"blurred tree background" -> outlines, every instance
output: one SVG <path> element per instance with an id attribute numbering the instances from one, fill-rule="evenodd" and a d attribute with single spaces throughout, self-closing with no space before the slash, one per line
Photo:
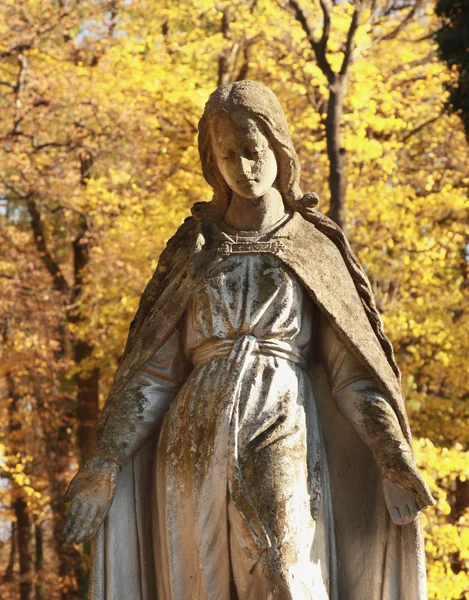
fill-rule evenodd
<path id="1" fill-rule="evenodd" d="M 449 91 L 448 106 L 451 111 L 460 115 L 463 121 L 467 139 L 469 140 L 469 21 L 469 0 L 438 0 L 436 4 L 436 13 L 440 19 L 441 24 L 435 36 L 440 49 L 440 56 L 457 75 L 446 84 Z"/>
<path id="2" fill-rule="evenodd" d="M 86 599 L 88 545 L 64 546 L 61 534 L 64 507 L 60 501 L 72 473 L 92 452 L 98 413 L 109 389 L 139 297 L 165 243 L 195 201 L 210 199 L 210 190 L 201 175 L 196 143 L 197 123 L 210 92 L 220 83 L 240 79 L 256 79 L 272 87 L 284 106 L 303 169 L 303 189 L 320 193 L 321 205 L 346 231 L 368 274 L 400 365 L 418 460 L 438 503 L 424 515 L 430 600 L 469 600 L 469 155 L 462 117 L 467 125 L 468 2 L 406 0 L 179 0 L 2 0 L 0 11 L 0 594 L 1 600 Z M 465 112 L 454 99 L 465 98 Z"/>

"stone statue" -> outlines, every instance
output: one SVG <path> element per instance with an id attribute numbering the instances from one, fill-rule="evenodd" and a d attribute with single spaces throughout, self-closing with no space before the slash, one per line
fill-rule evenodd
<path id="1" fill-rule="evenodd" d="M 92 536 L 91 600 L 274 600 L 423 600 L 427 598 L 423 542 L 418 513 L 434 502 L 415 464 L 397 367 L 366 277 L 340 228 L 315 209 L 317 195 L 302 193 L 299 186 L 300 167 L 281 106 L 273 93 L 262 84 L 246 81 L 222 85 L 211 94 L 199 126 L 199 149 L 205 178 L 215 191 L 212 202 L 195 204 L 192 213 L 167 244 L 154 275 L 143 294 L 111 392 L 102 413 L 95 453 L 72 480 L 65 499 L 72 502 L 64 531 L 70 542 Z"/>

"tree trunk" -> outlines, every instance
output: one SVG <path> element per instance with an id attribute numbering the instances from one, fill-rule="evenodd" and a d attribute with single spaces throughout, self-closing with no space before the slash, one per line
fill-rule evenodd
<path id="1" fill-rule="evenodd" d="M 35 526 L 35 590 L 36 600 L 45 600 L 45 594 L 43 582 L 43 538 L 42 529 L 41 525 L 37 524 Z"/>
<path id="2" fill-rule="evenodd" d="M 62 272 L 62 268 L 48 244 L 42 217 L 36 197 L 31 193 L 25 201 L 31 218 L 31 226 L 36 246 L 45 267 L 53 278 L 54 289 L 63 294 L 65 302 L 73 307 L 67 314 L 67 322 L 78 327 L 85 319 L 77 307 L 81 297 L 84 282 L 83 278 L 89 262 L 89 229 L 87 216 L 81 215 L 78 225 L 78 233 L 72 244 L 74 267 L 74 278 L 73 287 L 69 285 Z M 98 393 L 99 373 L 96 368 L 90 372 L 83 368 L 83 364 L 92 354 L 92 343 L 82 339 L 79 330 L 73 342 L 74 359 L 77 369 L 77 374 L 75 378 L 77 399 L 78 441 L 80 458 L 82 462 L 89 458 L 94 445 L 97 425 L 98 411 Z M 93 160 L 92 156 L 84 150 L 80 157 L 81 186 L 86 186 Z"/>
<path id="3" fill-rule="evenodd" d="M 327 150 L 330 168 L 329 173 L 329 186 L 331 195 L 328 216 L 335 222 L 345 231 L 346 195 L 346 186 L 345 149 L 341 146 L 340 125 L 342 116 L 345 90 L 345 79 L 338 75 L 335 82 L 330 86 L 327 113 L 326 124 Z"/>
<path id="4" fill-rule="evenodd" d="M 46 436 L 47 449 L 51 457 L 55 457 L 55 467 L 62 465 L 62 469 L 49 472 L 52 498 L 51 505 L 53 516 L 53 537 L 58 558 L 63 600 L 86 599 L 86 574 L 80 554 L 74 548 L 66 548 L 62 534 L 65 508 L 62 499 L 64 491 L 64 483 L 57 473 L 62 473 L 68 468 L 71 456 L 68 430 L 72 429 L 78 419 L 78 439 L 80 462 L 86 461 L 91 454 L 95 441 L 98 413 L 99 369 L 86 369 L 86 362 L 91 356 L 93 347 L 91 342 L 82 339 L 83 335 L 79 326 L 86 321 L 86 316 L 77 309 L 82 293 L 84 275 L 89 262 L 89 225 L 87 217 L 83 214 L 78 224 L 78 233 L 72 244 L 74 263 L 74 285 L 70 285 L 54 252 L 53 244 L 48 243 L 47 229 L 42 220 L 40 196 L 32 191 L 22 198 L 28 210 L 33 238 L 38 254 L 44 266 L 51 276 L 53 288 L 63 296 L 64 305 L 74 307 L 67 311 L 66 323 L 77 326 L 78 331 L 72 343 L 74 360 L 76 368 L 76 405 L 71 419 L 68 410 L 61 407 L 62 425 L 56 435 Z M 81 185 L 86 186 L 93 163 L 93 157 L 88 151 L 81 149 L 79 158 L 80 162 Z M 74 576 L 80 589 L 76 589 Z"/>
<path id="5" fill-rule="evenodd" d="M 11 525 L 10 552 L 8 563 L 2 580 L 6 583 L 13 581 L 14 567 L 16 554 L 17 538 L 17 527 L 15 522 L 12 522 Z"/>
<path id="6" fill-rule="evenodd" d="M 93 368 L 90 373 L 78 373 L 75 379 L 77 387 L 77 411 L 78 429 L 77 433 L 81 462 L 82 464 L 88 460 L 91 456 L 95 445 L 97 424 L 99 408 L 99 368 Z M 88 342 L 79 341 L 75 344 L 74 351 L 74 357 L 76 366 L 80 368 L 82 362 L 91 356 L 93 348 Z"/>
<path id="7" fill-rule="evenodd" d="M 26 501 L 23 497 L 19 497 L 13 502 L 13 507 L 17 522 L 17 528 L 20 572 L 20 600 L 33 600 L 33 576 L 31 546 L 31 524 Z"/>
<path id="8" fill-rule="evenodd" d="M 82 463 L 90 458 L 95 444 L 99 405 L 99 369 L 84 370 L 83 365 L 92 355 L 93 347 L 91 343 L 80 338 L 79 333 L 74 343 L 74 360 L 77 370 L 75 380 L 77 387 L 77 396 L 78 444 Z M 80 221 L 80 230 L 73 242 L 74 270 L 74 286 L 72 294 L 72 304 L 75 305 L 79 301 L 84 283 L 83 278 L 89 259 L 88 225 L 85 216 Z M 76 311 L 69 318 L 70 322 L 76 325 L 80 324 L 83 315 Z"/>
<path id="9" fill-rule="evenodd" d="M 62 534 L 64 521 L 63 516 L 64 508 L 63 501 L 58 504 L 55 501 L 51 506 L 53 513 L 53 534 L 55 549 L 59 562 L 59 567 L 58 572 L 61 591 L 60 600 L 83 600 L 85 597 L 85 587 L 79 584 L 83 581 L 84 575 L 83 562 L 79 553 L 73 546 L 67 545 Z"/>
<path id="10" fill-rule="evenodd" d="M 86 588 L 81 587 L 84 569 L 82 556 L 74 547 L 67 545 L 62 534 L 66 509 L 63 499 L 67 484 L 55 474 L 66 471 L 69 465 L 69 458 L 71 450 L 70 437 L 68 430 L 76 418 L 71 404 L 67 410 L 66 404 L 62 414 L 63 423 L 55 433 L 45 439 L 47 452 L 55 460 L 49 474 L 51 499 L 50 506 L 52 514 L 52 528 L 54 548 L 58 559 L 58 571 L 61 593 L 60 600 L 82 600 L 86 598 L 85 592 Z"/>
<path id="11" fill-rule="evenodd" d="M 80 338 L 79 333 L 74 343 L 74 360 L 78 371 L 75 379 L 77 387 L 77 397 L 78 443 L 81 461 L 83 463 L 90 458 L 95 444 L 99 409 L 99 368 L 94 368 L 90 371 L 83 368 L 83 363 L 92 356 L 93 347 L 91 343 Z M 89 227 L 87 217 L 82 215 L 79 224 L 79 231 L 73 242 L 74 276 L 74 283 L 72 291 L 72 305 L 76 305 L 82 294 L 85 272 L 89 262 Z M 85 188 L 93 165 L 93 156 L 84 150 L 80 156 L 81 186 Z M 79 324 L 83 317 L 78 310 L 68 316 L 71 323 Z"/>
<path id="12" fill-rule="evenodd" d="M 344 52 L 341 66 L 339 70 L 333 69 L 328 57 L 328 44 L 331 31 L 331 25 L 334 3 L 329 0 L 319 0 L 323 16 L 323 23 L 320 35 L 316 34 L 309 22 L 307 14 L 297 0 L 289 0 L 289 6 L 293 13 L 295 18 L 300 24 L 311 46 L 318 66 L 328 81 L 329 95 L 327 108 L 326 129 L 327 151 L 330 165 L 329 180 L 329 186 L 331 195 L 329 217 L 345 231 L 345 205 L 346 183 L 345 151 L 340 142 L 340 128 L 350 67 L 353 62 L 353 54 L 355 46 L 355 38 L 362 12 L 366 4 L 365 0 L 358 0 L 353 3 L 355 7 L 344 44 Z"/>
<path id="13" fill-rule="evenodd" d="M 17 484 L 12 482 L 14 497 L 12 504 L 12 508 L 16 519 L 16 527 L 19 561 L 20 583 L 19 587 L 20 595 L 20 600 L 32 600 L 33 578 L 31 548 L 31 523 L 27 505 L 22 488 Z M 11 372 L 7 372 L 5 377 L 7 382 L 8 394 L 10 401 L 8 409 L 8 427 L 12 442 L 12 454 L 15 455 L 21 446 L 22 423 L 21 418 L 18 414 L 18 396 L 13 376 Z"/>
<path id="14" fill-rule="evenodd" d="M 459 478 L 457 478 L 452 509 L 449 517 L 451 522 L 456 523 L 463 515 L 469 505 L 469 481 L 465 480 L 463 481 Z M 450 555 L 450 563 L 452 571 L 456 574 L 458 574 L 465 569 L 465 562 L 461 557 L 460 551 L 457 551 Z"/>
<path id="15" fill-rule="evenodd" d="M 70 430 L 75 422 L 75 405 L 66 395 L 59 394 L 54 400 L 60 411 L 61 425 L 44 437 L 45 451 L 49 459 L 50 468 L 48 472 L 50 496 L 50 507 L 52 515 L 52 541 L 58 562 L 58 586 L 61 600 L 84 600 L 86 596 L 86 587 L 82 584 L 84 568 L 82 556 L 74 547 L 67 546 L 62 533 L 66 509 L 63 499 L 67 483 L 59 474 L 66 472 L 69 467 L 70 456 L 72 452 Z M 40 414 L 46 410 L 42 397 L 39 392 L 36 396 L 37 408 Z M 36 566 L 40 564 L 41 557 L 38 551 L 41 545 L 36 537 Z M 36 599 L 40 598 L 41 590 L 36 588 Z M 36 536 L 39 532 L 36 528 Z"/>

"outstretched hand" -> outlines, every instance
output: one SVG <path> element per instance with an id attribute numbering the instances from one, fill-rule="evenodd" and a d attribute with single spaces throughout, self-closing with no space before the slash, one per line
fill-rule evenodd
<path id="1" fill-rule="evenodd" d="M 394 525 L 405 525 L 414 521 L 420 512 L 429 506 L 434 503 L 432 498 L 430 502 L 422 499 L 421 496 L 404 489 L 398 485 L 392 482 L 388 479 L 384 479 L 383 484 L 383 490 L 387 507 Z"/>
<path id="2" fill-rule="evenodd" d="M 84 539 L 95 535 L 108 512 L 113 501 L 119 469 L 116 464 L 99 455 L 95 455 L 85 463 L 72 480 L 64 497 L 64 501 L 71 503 L 65 522 L 63 533 L 68 542 L 80 542 Z"/>
<path id="3" fill-rule="evenodd" d="M 395 525 L 404 525 L 413 521 L 422 509 L 417 502 L 414 496 L 409 492 L 386 479 L 383 483 L 383 488 L 386 504 L 392 520 Z"/>
<path id="4" fill-rule="evenodd" d="M 420 512 L 436 503 L 427 484 L 419 472 L 410 449 L 401 445 L 401 451 L 393 456 L 389 464 L 384 463 L 382 471 L 383 481 L 383 490 L 387 507 L 393 522 L 398 525 L 405 525 L 412 522 Z"/>

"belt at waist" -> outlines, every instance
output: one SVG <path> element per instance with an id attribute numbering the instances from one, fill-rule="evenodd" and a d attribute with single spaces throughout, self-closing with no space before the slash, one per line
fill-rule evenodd
<path id="1" fill-rule="evenodd" d="M 236 345 L 239 345 L 241 340 L 250 341 L 251 350 L 249 354 L 260 354 L 264 356 L 270 356 L 285 359 L 306 368 L 307 363 L 306 358 L 299 348 L 283 340 L 271 339 L 261 339 L 251 335 L 243 335 L 233 340 L 225 339 L 208 341 L 195 348 L 192 355 L 192 360 L 194 368 L 210 360 L 223 357 L 229 356 Z"/>

